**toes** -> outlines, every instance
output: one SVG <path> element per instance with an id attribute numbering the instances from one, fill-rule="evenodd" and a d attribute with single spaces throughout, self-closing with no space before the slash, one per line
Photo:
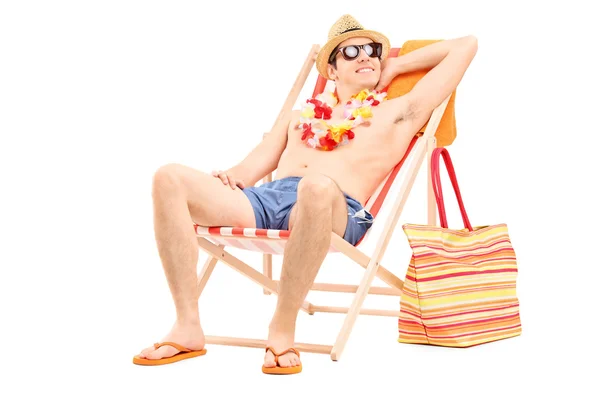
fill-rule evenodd
<path id="1" fill-rule="evenodd" d="M 301 365 L 300 359 L 295 353 L 291 352 L 284 354 L 279 357 L 277 362 L 275 362 L 275 356 L 271 351 L 267 351 L 265 355 L 264 362 L 264 366 L 268 368 L 271 367 L 276 367 L 278 366 L 284 368 L 296 367 Z"/>
<path id="2" fill-rule="evenodd" d="M 154 347 L 150 347 L 143 349 L 138 356 L 141 358 L 147 358 L 148 354 L 150 354 L 153 350 L 154 352 Z"/>
<path id="3" fill-rule="evenodd" d="M 290 366 L 289 362 L 290 361 L 284 358 L 280 357 L 278 361 L 280 367 L 281 367 L 285 368 Z"/>
<path id="4" fill-rule="evenodd" d="M 276 366 L 273 354 L 269 352 L 265 355 L 264 363 L 265 367 L 274 367 Z"/>
<path id="5" fill-rule="evenodd" d="M 170 346 L 163 346 L 147 355 L 147 357 L 145 358 L 152 359 L 158 359 L 170 357 L 174 355 L 178 352 L 177 350 Z"/>
<path id="6" fill-rule="evenodd" d="M 162 358 L 162 355 L 159 353 L 163 353 L 165 351 L 161 351 L 157 350 L 150 353 L 146 356 L 147 359 L 154 360 Z"/>
<path id="7" fill-rule="evenodd" d="M 279 363 L 281 367 L 291 367 L 295 365 L 294 362 L 293 357 L 287 356 L 283 356 L 279 358 Z"/>
<path id="8" fill-rule="evenodd" d="M 289 360 L 290 364 L 290 366 L 294 367 L 300 365 L 300 362 L 298 358 L 294 353 L 293 355 L 291 355 Z"/>

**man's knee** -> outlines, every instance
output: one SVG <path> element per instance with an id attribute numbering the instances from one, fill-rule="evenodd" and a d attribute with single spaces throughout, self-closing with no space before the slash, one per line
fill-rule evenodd
<path id="1" fill-rule="evenodd" d="M 338 192 L 338 187 L 332 179 L 324 175 L 318 174 L 308 175 L 301 179 L 298 185 L 298 202 L 323 203 L 327 203 L 331 204 Z"/>
<path id="2" fill-rule="evenodd" d="M 152 184 L 152 193 L 155 194 L 169 192 L 176 188 L 181 186 L 181 177 L 180 170 L 182 165 L 174 163 L 170 163 L 162 166 L 157 169 L 154 174 Z"/>

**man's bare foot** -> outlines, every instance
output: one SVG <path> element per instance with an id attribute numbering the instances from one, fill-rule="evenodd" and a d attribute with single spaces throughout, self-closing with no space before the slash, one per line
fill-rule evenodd
<path id="1" fill-rule="evenodd" d="M 278 354 L 290 348 L 294 347 L 294 332 L 283 332 L 270 329 L 266 347 L 272 347 Z M 282 367 L 288 367 L 297 366 L 301 364 L 299 357 L 292 351 L 278 357 L 278 366 Z M 269 368 L 277 366 L 275 362 L 275 355 L 270 351 L 266 351 L 264 361 L 264 366 Z"/>
<path id="2" fill-rule="evenodd" d="M 205 345 L 205 337 L 199 321 L 191 323 L 182 323 L 176 322 L 168 335 L 163 338 L 162 342 L 174 342 L 191 350 L 202 350 Z M 141 353 L 137 357 L 149 359 L 155 359 L 168 358 L 180 352 L 172 346 L 167 345 L 155 350 L 153 345 L 141 351 Z"/>

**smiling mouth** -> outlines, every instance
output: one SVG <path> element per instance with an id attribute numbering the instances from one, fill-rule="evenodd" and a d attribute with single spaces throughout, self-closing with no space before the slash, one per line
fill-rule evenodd
<path id="1" fill-rule="evenodd" d="M 374 69 L 372 68 L 362 68 L 358 70 L 357 69 L 356 73 L 365 73 L 374 72 Z"/>

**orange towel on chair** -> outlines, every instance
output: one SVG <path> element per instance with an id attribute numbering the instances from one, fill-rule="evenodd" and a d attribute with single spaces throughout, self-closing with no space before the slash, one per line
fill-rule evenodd
<path id="1" fill-rule="evenodd" d="M 455 112 L 454 107 L 456 91 L 452 93 L 445 111 L 435 134 L 437 141 L 437 147 L 444 147 L 452 144 L 456 136 L 456 129 Z M 429 70 L 419 70 L 397 76 L 391 83 L 387 91 L 389 100 L 408 93 L 414 86 Z M 412 40 L 404 43 L 398 55 L 398 57 L 425 46 L 440 41 L 438 40 Z M 427 124 L 419 131 L 419 136 L 423 134 Z"/>

